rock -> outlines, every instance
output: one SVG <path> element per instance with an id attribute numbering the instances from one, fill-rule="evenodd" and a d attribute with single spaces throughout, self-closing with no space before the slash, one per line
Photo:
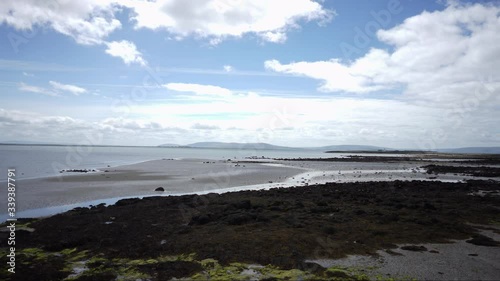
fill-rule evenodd
<path id="1" fill-rule="evenodd" d="M 325 234 L 331 235 L 335 234 L 336 230 L 333 226 L 324 226 L 323 225 L 322 230 Z"/>
<path id="2" fill-rule="evenodd" d="M 163 192 L 166 190 L 162 187 L 159 187 L 154 190 L 156 191 Z"/>
<path id="3" fill-rule="evenodd" d="M 478 234 L 474 236 L 473 237 L 473 238 L 466 241 L 468 243 L 475 244 L 473 245 L 483 246 L 496 247 L 500 245 L 500 242 L 497 241 L 492 239 L 489 237 L 482 235 Z"/>
<path id="4" fill-rule="evenodd" d="M 129 199 L 124 199 L 120 200 L 114 204 L 117 206 L 123 206 L 135 204 L 139 203 L 142 200 L 138 198 L 131 198 Z"/>
<path id="5" fill-rule="evenodd" d="M 230 204 L 234 207 L 238 209 L 247 209 L 245 210 L 251 209 L 252 205 L 250 200 L 242 200 L 242 201 Z"/>
<path id="6" fill-rule="evenodd" d="M 412 251 L 416 251 L 420 252 L 427 251 L 427 248 L 423 246 L 411 245 L 407 245 L 409 246 L 404 246 L 400 248 L 403 250 Z"/>
<path id="7" fill-rule="evenodd" d="M 256 216 L 251 214 L 241 213 L 243 214 L 233 214 L 228 216 L 226 220 L 227 224 L 230 225 L 240 225 L 244 224 L 253 220 L 255 220 Z"/>
<path id="8" fill-rule="evenodd" d="M 190 221 L 189 225 L 203 225 L 211 221 L 210 217 L 204 214 L 200 214 L 202 215 L 197 215 L 192 217 L 191 222 Z"/>

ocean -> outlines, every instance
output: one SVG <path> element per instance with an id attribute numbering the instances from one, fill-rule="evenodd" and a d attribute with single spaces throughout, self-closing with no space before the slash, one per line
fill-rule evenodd
<path id="1" fill-rule="evenodd" d="M 168 147 L 131 147 L 109 146 L 58 146 L 36 145 L 0 145 L 0 181 L 7 181 L 7 169 L 16 168 L 16 179 L 25 179 L 47 177 L 58 175 L 60 170 L 66 169 L 99 169 L 137 163 L 150 160 L 177 158 L 193 158 L 219 160 L 226 159 L 242 159 L 249 157 L 287 158 L 310 157 L 336 157 L 349 154 L 326 154 L 322 151 L 292 150 L 265 150 L 243 149 L 227 149 Z"/>

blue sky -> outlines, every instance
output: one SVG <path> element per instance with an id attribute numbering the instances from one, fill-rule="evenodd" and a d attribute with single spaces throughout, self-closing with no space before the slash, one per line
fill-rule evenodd
<path id="1" fill-rule="evenodd" d="M 432 148 L 470 146 L 495 146 L 500 144 L 500 131 L 498 127 L 500 98 L 498 66 L 500 61 L 500 2 L 475 1 L 322 1 L 300 0 L 287 1 L 173 0 L 143 1 L 136 0 L 106 1 L 21 0 L 0 2 L 0 90 L 2 101 L 0 105 L 0 141 L 27 141 L 60 143 L 134 145 L 183 144 L 201 141 L 263 142 L 293 146 L 314 146 L 336 144 L 361 144 L 403 148 Z"/>

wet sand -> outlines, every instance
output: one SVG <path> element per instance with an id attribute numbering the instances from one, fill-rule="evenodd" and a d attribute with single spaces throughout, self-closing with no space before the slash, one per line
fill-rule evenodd
<path id="1" fill-rule="evenodd" d="M 22 180 L 17 182 L 17 206 L 19 212 L 32 209 L 36 209 L 81 203 L 103 199 L 137 196 L 166 195 L 173 195 L 197 193 L 222 192 L 228 188 L 283 181 L 287 178 L 304 171 L 299 167 L 275 166 L 268 166 L 258 163 L 250 163 L 238 164 L 231 161 L 218 161 L 199 159 L 185 159 L 181 160 L 158 160 L 111 168 L 101 168 L 99 172 L 83 173 L 64 172 L 58 177 Z M 6 193 L 0 193 L 0 202 L 6 202 Z M 163 187 L 166 191 L 161 193 L 153 191 L 158 187 Z M 6 210 L 1 209 L 0 214 L 5 214 Z"/>
<path id="2" fill-rule="evenodd" d="M 176 195 L 218 193 L 233 191 L 267 189 L 278 187 L 304 186 L 332 182 L 342 183 L 357 182 L 407 180 L 438 180 L 444 182 L 457 182 L 469 179 L 489 179 L 485 177 L 475 177 L 468 175 L 454 173 L 428 174 L 422 166 L 442 163 L 433 161 L 417 162 L 413 161 L 381 162 L 370 161 L 366 162 L 351 162 L 257 159 L 240 161 L 233 160 L 229 161 L 198 159 L 163 159 L 116 167 L 104 167 L 95 172 L 84 173 L 64 172 L 57 177 L 21 180 L 17 182 L 17 208 L 19 216 L 50 215 L 76 207 L 102 203 L 113 203 L 122 198 L 161 195 Z M 0 203 L 6 203 L 6 193 L 0 193 Z M 0 219 L 6 219 L 6 210 L 0 209 Z M 165 192 L 153 191 L 158 187 L 163 187 Z"/>
<path id="3" fill-rule="evenodd" d="M 18 211 L 22 216 L 26 211 L 53 207 L 70 205 L 73 207 L 89 203 L 114 202 L 120 198 L 140 196 L 200 194 L 247 190 L 268 189 L 278 187 L 304 186 L 312 184 L 353 182 L 408 180 L 439 180 L 445 182 L 455 182 L 470 179 L 488 179 L 483 177 L 475 177 L 459 174 L 428 174 L 422 166 L 433 162 L 403 162 L 389 163 L 367 162 L 296 161 L 262 160 L 228 161 L 197 159 L 176 159 L 148 161 L 131 165 L 115 167 L 103 167 L 96 172 L 82 173 L 64 172 L 58 177 L 21 180 L 17 181 L 17 203 Z M 0 203 L 6 203 L 6 193 L 0 193 Z M 165 191 L 160 193 L 153 191 L 158 187 L 163 187 Z M 1 209 L 0 215 L 3 219 L 6 215 L 6 210 Z M 34 212 L 28 212 L 31 216 Z"/>

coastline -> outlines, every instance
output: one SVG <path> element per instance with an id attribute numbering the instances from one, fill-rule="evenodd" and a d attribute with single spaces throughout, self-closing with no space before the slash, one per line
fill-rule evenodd
<path id="1" fill-rule="evenodd" d="M 127 165 L 97 168 L 96 172 L 82 173 L 62 173 L 57 177 L 45 177 L 33 179 L 22 179 L 17 182 L 18 212 L 19 217 L 37 217 L 57 214 L 75 208 L 104 203 L 109 205 L 126 198 L 158 196 L 174 196 L 194 194 L 220 193 L 247 190 L 265 190 L 278 187 L 304 186 L 332 182 L 342 183 L 372 181 L 419 180 L 438 180 L 444 182 L 459 182 L 468 179 L 488 179 L 484 178 L 449 174 L 430 176 L 421 166 L 431 163 L 437 163 L 432 161 L 384 163 L 374 162 L 343 162 L 295 160 L 297 161 L 265 159 L 228 160 L 194 159 L 171 159 L 153 160 Z M 0 211 L 0 221 L 4 221 L 7 217 L 5 209 Z M 6 203 L 6 194 L 1 193 L 0 203 Z M 156 192 L 155 189 L 160 186 L 164 188 L 165 192 Z"/>
<path id="2" fill-rule="evenodd" d="M 499 274 L 500 237 L 498 209 L 500 205 L 498 179 L 479 176 L 485 168 L 476 164 L 472 175 L 450 172 L 443 161 L 379 161 L 364 159 L 364 161 L 299 160 L 250 159 L 242 160 L 172 159 L 154 160 L 87 173 L 64 174 L 60 179 L 19 180 L 19 199 L 30 206 L 42 206 L 18 213 L 19 217 L 45 217 L 38 219 L 20 219 L 17 235 L 20 246 L 18 254 L 30 268 L 21 266 L 24 273 L 11 280 L 47 279 L 44 274 L 74 275 L 74 280 L 113 280 L 118 276 L 130 274 L 125 280 L 147 279 L 152 280 L 204 280 L 209 279 L 252 280 L 269 278 L 273 280 L 386 280 L 401 279 L 444 280 L 461 276 L 465 279 L 488 279 Z M 429 171 L 425 167 L 434 164 L 444 165 L 436 172 Z M 0 240 L 7 239 L 4 225 L 0 230 Z M 408 270 L 414 263 L 422 263 L 423 268 Z M 153 191 L 160 186 L 164 188 L 163 192 Z M 465 167 L 472 163 L 452 164 Z"/>
<path id="3" fill-rule="evenodd" d="M 321 266 L 321 260 L 340 260 L 347 255 L 371 256 L 381 249 L 392 255 L 401 251 L 406 257 L 395 256 L 398 264 L 386 257 L 387 265 L 393 265 L 374 274 L 385 274 L 383 280 L 406 278 L 397 274 L 409 265 L 403 261 L 411 255 L 416 255 L 417 260 L 425 260 L 426 255 L 435 255 L 446 262 L 446 273 L 453 272 L 457 266 L 469 271 L 476 280 L 498 275 L 500 270 L 490 258 L 498 256 L 500 242 L 481 235 L 485 225 L 500 223 L 498 212 L 500 197 L 492 195 L 472 195 L 474 191 L 481 190 L 498 192 L 500 188 L 496 182 L 475 180 L 462 183 L 444 183 L 436 181 L 410 181 L 337 183 L 265 190 L 244 191 L 215 194 L 138 198 L 121 200 L 108 208 L 102 205 L 78 209 L 39 220 L 23 220 L 17 238 L 20 245 L 19 256 L 29 268 L 20 264 L 20 274 L 14 280 L 42 280 L 49 274 L 59 273 L 65 276 L 82 266 L 81 278 L 92 276 L 96 280 L 112 280 L 121 274 L 132 274 L 128 280 L 137 274 L 151 280 L 169 280 L 174 277 L 183 280 L 230 279 L 249 280 L 271 278 L 279 280 L 336 280 L 365 280 L 376 279 L 378 275 L 370 276 L 369 265 L 352 266 L 340 263 Z M 477 241 L 463 244 L 474 249 L 465 251 L 462 244 L 457 244 L 459 250 L 452 252 L 427 243 L 449 243 L 458 240 L 472 241 L 473 236 Z M 430 279 L 440 272 L 439 265 L 426 263 L 421 265 L 432 271 L 430 275 L 408 277 Z M 474 264 L 453 263 L 453 256 L 458 254 L 464 259 L 474 259 Z M 473 270 L 483 263 L 490 266 L 487 272 Z M 404 251 L 402 245 L 410 245 L 411 254 Z M 4 232 L 0 232 L 1 240 L 5 239 Z M 448 274 L 441 279 L 450 279 Z"/>
<path id="4" fill-rule="evenodd" d="M 29 210 L 60 207 L 69 205 L 78 206 L 88 202 L 97 203 L 100 199 L 104 202 L 127 197 L 137 197 L 161 195 L 178 195 L 198 193 L 220 192 L 230 188 L 266 184 L 273 182 L 272 187 L 276 187 L 277 183 L 304 170 L 300 168 L 285 166 L 264 166 L 260 163 L 247 162 L 243 164 L 232 163 L 232 161 L 203 159 L 186 159 L 170 160 L 152 160 L 129 165 L 101 168 L 97 172 L 87 173 L 65 173 L 57 177 L 50 177 L 22 180 L 17 181 L 18 210 L 20 214 Z M 6 203 L 6 194 L 1 193 L 0 202 Z M 155 192 L 156 187 L 164 187 L 165 192 Z M 5 215 L 6 210 L 1 209 L 0 215 Z"/>

